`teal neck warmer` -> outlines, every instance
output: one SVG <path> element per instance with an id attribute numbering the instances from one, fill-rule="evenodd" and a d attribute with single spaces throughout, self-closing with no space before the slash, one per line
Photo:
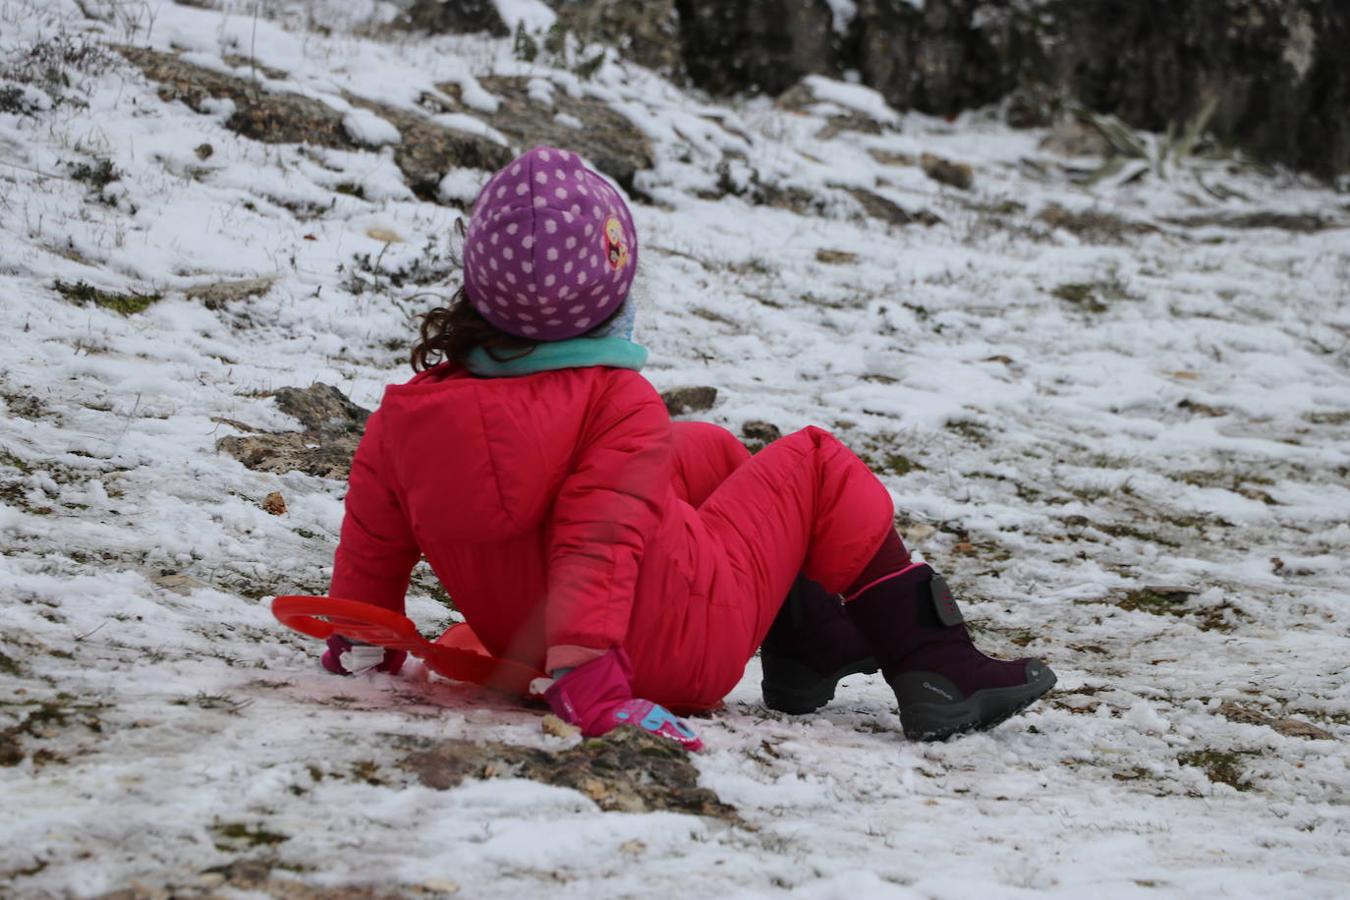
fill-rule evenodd
<path id="1" fill-rule="evenodd" d="M 482 347 L 473 348 L 465 362 L 466 368 L 474 375 L 482 377 L 508 377 L 566 368 L 593 366 L 604 366 L 640 370 L 645 363 L 648 353 L 644 347 L 620 337 L 606 336 L 602 337 L 583 337 L 539 344 L 525 356 L 503 361 L 496 360 Z"/>
<path id="2" fill-rule="evenodd" d="M 632 341 L 635 316 L 635 304 L 631 297 L 625 301 L 618 314 L 605 325 L 581 337 L 541 343 L 524 356 L 503 361 L 496 360 L 484 347 L 474 347 L 465 362 L 466 369 L 478 377 L 509 377 L 567 368 L 602 366 L 640 370 L 648 357 L 647 349 Z"/>

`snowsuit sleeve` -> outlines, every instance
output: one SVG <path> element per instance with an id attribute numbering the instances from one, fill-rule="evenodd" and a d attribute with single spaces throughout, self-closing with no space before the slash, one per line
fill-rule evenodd
<path id="1" fill-rule="evenodd" d="M 345 512 L 328 596 L 365 602 L 402 613 L 411 571 L 421 555 L 406 515 L 385 479 L 380 415 L 377 410 L 370 418 L 353 460 L 345 503 Z"/>
<path id="2" fill-rule="evenodd" d="M 545 617 L 548 671 L 579 665 L 623 644 L 628 631 L 641 559 L 647 542 L 657 529 L 671 489 L 672 451 L 669 414 L 658 394 L 646 380 L 636 374 L 621 373 L 597 399 L 587 423 L 572 471 L 565 480 L 553 508 L 549 564 L 549 591 Z"/>

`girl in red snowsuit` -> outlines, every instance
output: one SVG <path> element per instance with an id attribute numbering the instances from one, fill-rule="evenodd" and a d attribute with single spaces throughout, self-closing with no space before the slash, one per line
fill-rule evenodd
<path id="1" fill-rule="evenodd" d="M 616 191 L 568 151 L 542 147 L 525 154 L 492 177 L 476 202 L 465 240 L 465 284 L 453 308 L 434 311 L 424 322 L 410 383 L 388 387 L 355 456 L 330 595 L 401 610 L 411 570 L 423 555 L 490 654 L 522 662 L 553 676 L 544 696 L 558 713 L 594 735 L 628 722 L 697 747 L 692 731 L 664 709 L 711 709 L 737 684 L 749 659 L 763 643 L 766 702 L 788 712 L 805 712 L 827 703 L 844 674 L 880 669 L 897 694 L 906 733 L 932 739 L 1000 722 L 1048 690 L 1055 678 L 1040 661 L 999 662 L 974 649 L 944 583 L 925 564 L 913 564 L 895 532 L 890 494 L 864 463 L 827 432 L 811 427 L 777 441 L 752 458 L 730 433 L 713 425 L 672 423 L 657 391 L 638 373 L 647 352 L 630 341 L 633 308 L 627 297 L 638 260 L 638 240 L 628 209 Z M 344 672 L 345 640 L 334 639 L 326 664 Z M 400 660 L 391 652 L 382 665 L 395 669 Z"/>

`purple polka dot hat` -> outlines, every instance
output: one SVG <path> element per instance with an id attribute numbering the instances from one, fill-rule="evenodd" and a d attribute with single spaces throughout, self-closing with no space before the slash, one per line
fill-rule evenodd
<path id="1" fill-rule="evenodd" d="M 629 209 L 617 191 L 584 164 L 576 153 L 551 147 L 535 147 L 493 175 L 476 200 L 466 234 L 464 249 L 465 289 L 476 310 L 493 325 L 510 334 L 543 341 L 556 341 L 578 336 L 596 327 L 624 303 L 632 285 L 638 262 L 638 240 Z"/>

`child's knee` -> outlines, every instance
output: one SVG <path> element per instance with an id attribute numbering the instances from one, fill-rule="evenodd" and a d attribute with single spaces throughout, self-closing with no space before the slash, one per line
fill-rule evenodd
<path id="1" fill-rule="evenodd" d="M 716 424 L 703 422 L 674 422 L 672 426 L 677 448 L 684 450 L 696 450 L 700 453 L 738 465 L 750 456 L 749 452 L 741 441 L 729 430 Z"/>

